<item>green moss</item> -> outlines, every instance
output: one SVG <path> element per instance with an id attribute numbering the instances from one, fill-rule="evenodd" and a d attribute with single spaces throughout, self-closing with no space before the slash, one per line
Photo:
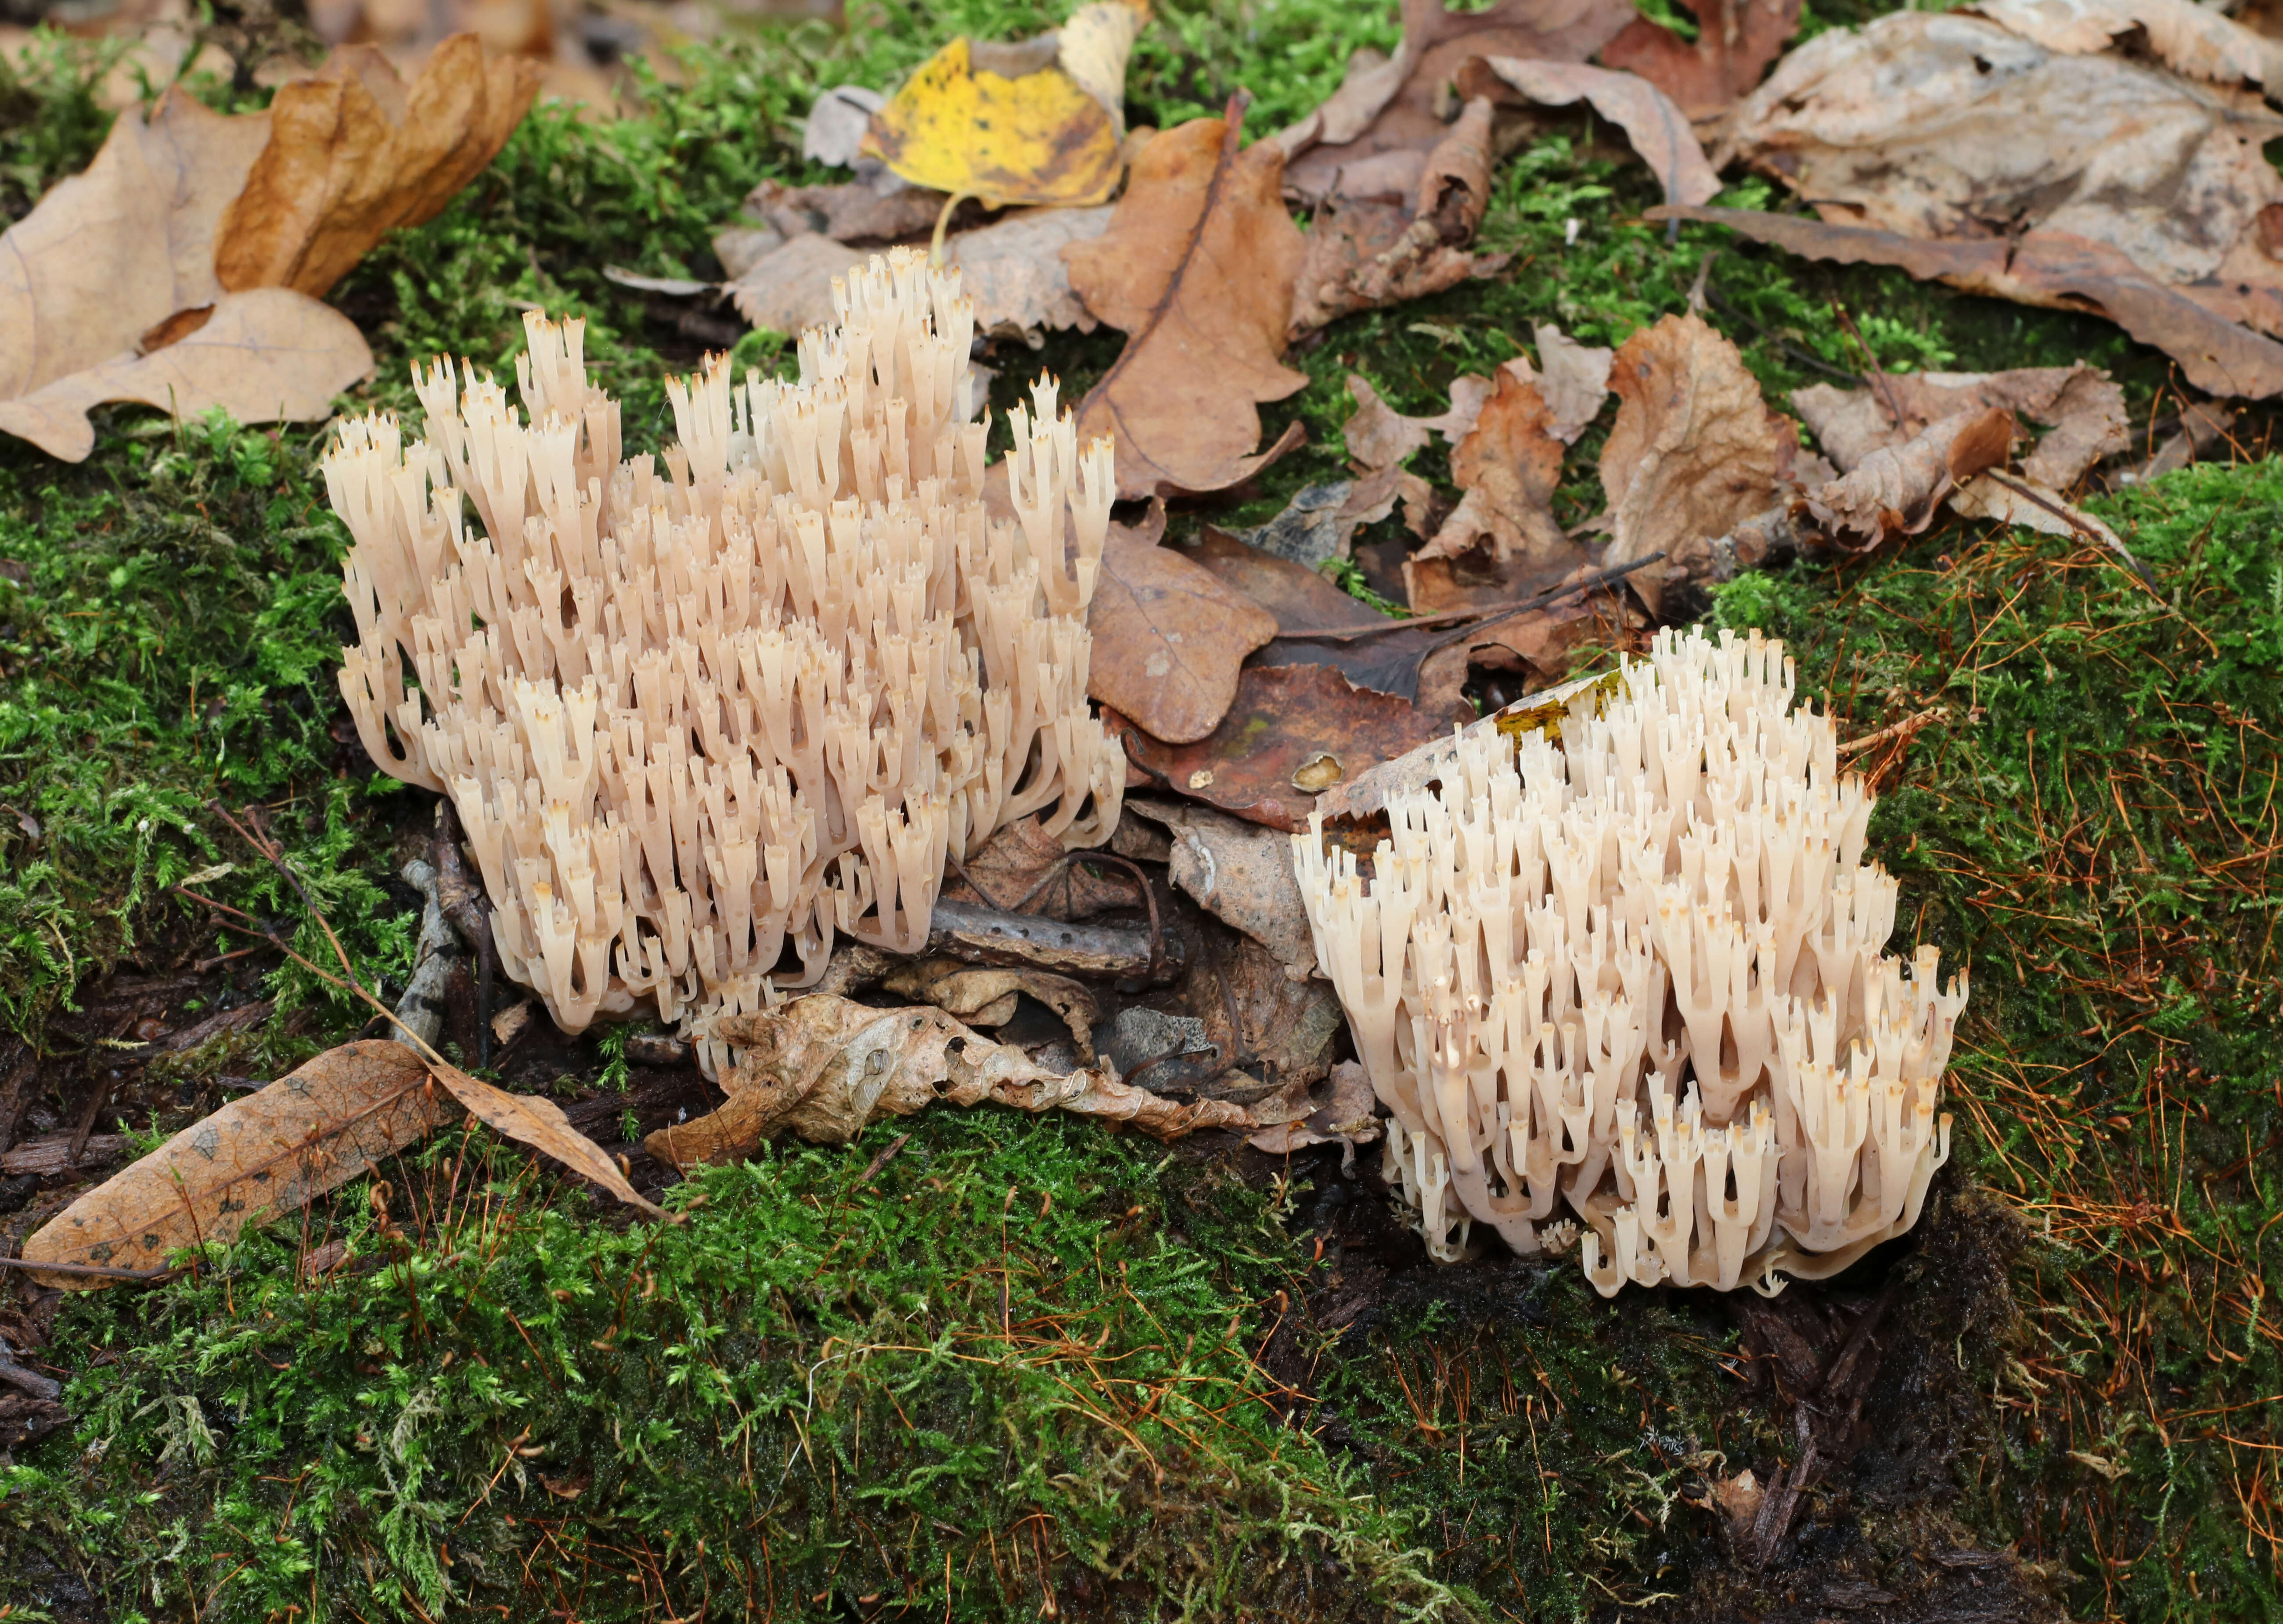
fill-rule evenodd
<path id="1" fill-rule="evenodd" d="M 1719 619 L 1785 636 L 1799 663 L 1803 691 L 1833 705 L 1853 734 L 1943 707 L 1897 763 L 1872 825 L 1872 850 L 1905 880 L 1898 937 L 1938 943 L 1975 980 L 1950 1078 L 1961 1123 L 1957 1154 L 1972 1175 L 2006 1195 L 2038 1233 L 2019 1289 L 2038 1332 L 2005 1368 L 1997 1394 L 2011 1458 L 1976 1471 L 1970 1503 L 1989 1533 L 2065 1570 L 2075 1612 L 2135 1619 L 2271 1617 L 2278 1606 L 2263 1464 L 2279 1440 L 2271 1407 L 2243 1401 L 2283 1387 L 2267 1270 L 2279 1264 L 2271 1149 L 2283 1128 L 2283 1023 L 2276 991 L 2283 675 L 2283 465 L 2265 463 L 2194 467 L 2101 506 L 2155 578 L 2153 597 L 2096 548 L 1955 526 L 1891 559 L 1747 577 L 1721 590 Z"/>
<path id="2" fill-rule="evenodd" d="M 1282 1395 L 1247 1356 L 1281 1246 L 1266 1204 L 1222 1185 L 1182 1196 L 1163 1165 L 1088 1123 L 986 1111 L 931 1113 L 868 1186 L 858 1183 L 889 1130 L 841 1150 L 785 1148 L 756 1163 L 705 1172 L 674 1195 L 682 1222 L 618 1229 L 585 1208 L 547 1205 L 523 1161 L 453 1133 L 393 1170 L 393 1191 L 334 1207 L 335 1236 L 376 1267 L 302 1285 L 297 1260 L 325 1239 L 325 1218 L 252 1238 L 199 1276 L 147 1294 L 80 1299 L 66 1321 L 74 1342 L 117 1350 L 70 1390 L 81 1426 L 0 1479 L 0 1547 L 24 1574 L 36 1557 L 90 1574 L 119 1619 L 197 1609 L 204 1619 L 423 1617 L 504 1607 L 510 1617 L 654 1618 L 705 1609 L 858 1618 L 884 1606 L 931 1619 L 1032 1617 L 1048 1593 L 1094 1617 L 1455 1616 L 1464 1611 L 1408 1551 L 1412 1531 L 1348 1482 L 1312 1435 L 1281 1425 Z"/>

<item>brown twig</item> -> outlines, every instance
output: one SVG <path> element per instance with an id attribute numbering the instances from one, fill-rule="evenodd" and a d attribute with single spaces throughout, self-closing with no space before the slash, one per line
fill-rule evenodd
<path id="1" fill-rule="evenodd" d="M 856 1187 L 860 1189 L 868 1186 L 890 1161 L 908 1143 L 913 1135 L 907 1131 L 894 1138 L 874 1157 L 858 1180 Z"/>
<path id="2" fill-rule="evenodd" d="M 1837 754 L 1844 757 L 1890 740 L 1907 741 L 1932 722 L 1947 719 L 1947 707 L 1934 707 L 1921 711 L 1837 746 Z"/>

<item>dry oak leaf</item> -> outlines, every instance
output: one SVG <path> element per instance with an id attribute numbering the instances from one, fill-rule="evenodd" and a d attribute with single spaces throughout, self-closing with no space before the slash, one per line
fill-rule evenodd
<path id="1" fill-rule="evenodd" d="M 1127 56 L 1149 14 L 1146 1 L 1102 0 L 1079 8 L 1061 30 L 1018 43 L 1002 45 L 956 38 L 920 67 L 874 117 L 862 149 L 909 183 L 952 196 L 978 198 L 992 207 L 1012 204 L 1093 205 L 1108 199 L 1118 182 L 1124 138 L 1123 88 Z"/>
<path id="2" fill-rule="evenodd" d="M 2189 82 L 2140 60 L 2060 53 L 1978 16 L 1909 12 L 1886 16 L 1858 32 L 1832 30 L 1793 52 L 1738 110 L 1731 137 L 1740 155 L 1812 200 L 1823 221 L 1679 212 L 1682 218 L 1718 218 L 1759 238 L 1819 257 L 1888 263 L 1975 291 L 2059 307 L 2093 308 L 2177 358 L 2192 383 L 2209 392 L 2265 395 L 2283 385 L 2283 268 L 2268 253 L 2283 183 L 2260 150 L 2283 126 L 2255 92 Z"/>
<path id="3" fill-rule="evenodd" d="M 441 43 L 409 88 L 378 49 L 352 45 L 335 53 L 316 78 L 281 88 L 269 110 L 270 138 L 222 221 L 215 253 L 214 275 L 230 290 L 282 285 L 321 298 L 389 231 L 432 218 L 495 157 L 527 111 L 540 86 L 539 69 L 520 56 L 487 59 L 476 35 L 461 33 Z"/>
<path id="4" fill-rule="evenodd" d="M 1358 686 L 1410 699 L 1415 695 L 1420 659 L 1445 633 L 1438 627 L 1408 627 L 1338 588 L 1318 571 L 1253 547 L 1208 524 L 1196 536 L 1178 543 L 1183 554 L 1274 615 L 1278 635 L 1252 656 L 1251 664 L 1263 666 L 1324 665 L 1340 672 Z M 1375 628 L 1375 635 L 1357 638 L 1321 634 Z M 1383 478 L 1397 471 L 1387 468 L 1376 476 Z"/>
<path id="5" fill-rule="evenodd" d="M 1078 1060 L 1089 1066 L 1096 1061 L 1091 1029 L 1101 1014 L 1093 993 L 1075 979 L 1041 970 L 1016 967 L 978 967 L 956 959 L 902 960 L 891 968 L 880 983 L 886 991 L 921 999 L 963 1021 L 982 1027 L 1002 1027 L 1016 1016 L 1019 995 L 1028 995 L 1062 1018 L 1069 1030 Z"/>
<path id="6" fill-rule="evenodd" d="M 1557 681 L 1583 648 L 1621 646 L 1627 633 L 1630 603 L 1620 589 L 1606 588 L 1554 605 L 1500 617 L 1444 635 L 1442 646 L 1421 663 L 1417 702 L 1422 710 L 1464 715 L 1471 711 L 1463 696 L 1463 687 L 1477 670 L 1524 678 L 1536 686 Z"/>
<path id="7" fill-rule="evenodd" d="M 1670 315 L 1633 335 L 1616 355 L 1610 384 L 1622 403 L 1601 454 L 1600 470 L 1611 516 L 1611 540 L 1601 560 L 1605 566 L 1625 565 L 1662 551 L 1665 558 L 1629 578 L 1654 612 L 1667 584 L 1707 579 L 1713 563 L 1708 543 L 1767 508 L 1787 477 L 1796 440 L 1788 421 L 1768 410 L 1736 347 L 1695 315 Z"/>
<path id="8" fill-rule="evenodd" d="M 571 1171 L 603 1187 L 620 1201 L 654 1216 L 665 1216 L 661 1209 L 635 1190 L 619 1166 L 604 1148 L 578 1131 L 556 1102 L 540 1096 L 510 1093 L 473 1076 L 439 1058 L 431 1050 L 428 1063 L 434 1076 L 470 1114 L 504 1136 L 564 1163 Z"/>
<path id="9" fill-rule="evenodd" d="M 1273 1123 L 1247 1139 L 1252 1148 L 1272 1154 L 1286 1154 L 1318 1144 L 1344 1142 L 1350 1157 L 1355 1146 L 1376 1141 L 1383 1131 L 1376 1115 L 1376 1099 L 1365 1069 L 1358 1061 L 1343 1061 L 1331 1068 L 1329 1088 L 1318 1091 L 1300 1085 L 1290 1097 L 1279 1095 L 1277 1110 L 1256 1107 L 1255 1116 L 1285 1115 L 1285 1121 Z"/>
<path id="10" fill-rule="evenodd" d="M 1903 443 L 1933 423 L 1960 412 L 1996 407 L 2053 427 L 2022 464 L 2025 478 L 2042 486 L 2065 491 L 2095 462 L 2129 448 L 2131 427 L 2122 390 L 2104 370 L 2079 362 L 2066 368 L 2022 369 L 1988 374 L 1876 374 L 1870 387 L 1850 391 L 1821 384 L 1794 392 L 1791 404 L 1839 471 L 1851 471 L 1874 449 Z"/>
<path id="11" fill-rule="evenodd" d="M 1273 138 L 1290 158 L 1284 182 L 1296 197 L 1311 205 L 1331 196 L 1403 195 L 1414 190 L 1423 162 L 1447 133 L 1439 99 L 1465 61 L 1477 57 L 1502 56 L 1583 63 L 1620 33 L 1637 12 L 1624 0 L 1506 0 L 1478 12 L 1453 12 L 1438 0 L 1404 0 L 1401 48 L 1391 59 L 1360 51 L 1351 61 L 1344 82 L 1326 102 Z"/>
<path id="12" fill-rule="evenodd" d="M 0 431 L 24 438 L 66 462 L 82 461 L 93 448 L 93 430 L 86 414 L 102 402 L 135 401 L 168 410 L 179 417 L 218 407 L 240 422 L 305 421 L 325 417 L 336 396 L 374 369 L 370 350 L 355 326 L 337 311 L 305 295 L 280 287 L 219 295 L 214 303 L 169 323 L 164 346 L 139 354 L 131 352 L 69 375 L 29 395 L 0 401 Z"/>
<path id="13" fill-rule="evenodd" d="M 193 1124 L 74 1202 L 26 1240 L 21 1254 L 29 1262 L 125 1269 L 158 1269 L 173 1252 L 208 1241 L 232 1241 L 247 1224 L 270 1222 L 370 1168 L 460 1115 L 447 1093 L 433 1085 L 428 1067 L 412 1049 L 394 1041 L 368 1040 L 341 1045 Z M 66 1289 L 94 1289 L 108 1283 L 100 1278 L 59 1274 L 37 1278 Z"/>
<path id="14" fill-rule="evenodd" d="M 2099 543 L 2154 588 L 2148 571 L 2131 553 L 2116 532 L 2101 520 L 2066 500 L 2058 491 L 2030 479 L 2006 475 L 1994 466 L 1986 471 L 1963 480 L 1951 496 L 1951 508 L 1964 517 L 1988 519 L 2052 535 Z"/>
<path id="15" fill-rule="evenodd" d="M 1142 534 L 1112 525 L 1087 620 L 1093 641 L 1088 692 L 1099 703 L 1112 707 L 1158 741 L 1185 744 L 1212 734 L 1236 695 L 1239 670 L 1246 657 L 1274 638 L 1278 625 L 1272 615 L 1194 563 Z"/>
<path id="16" fill-rule="evenodd" d="M 1305 827 L 1317 794 L 1444 732 L 1444 718 L 1420 711 L 1406 699 L 1357 686 L 1329 665 L 1245 667 L 1227 713 L 1209 737 L 1178 746 L 1126 729 L 1125 746 L 1129 761 L 1164 781 L 1175 791 L 1266 827 L 1290 831 Z"/>
<path id="17" fill-rule="evenodd" d="M 1313 952 L 1305 954 L 1297 971 L 1268 947 L 1243 934 L 1206 929 L 1199 936 L 1218 938 L 1190 967 L 1178 991 L 1182 1008 L 1201 1023 L 1218 1056 L 1234 1069 L 1216 1093 L 1244 1100 L 1256 1123 L 1271 1122 L 1258 1092 L 1238 1079 L 1248 1074 L 1263 1079 L 1266 1089 L 1304 1089 L 1329 1072 L 1336 1042 L 1345 1020 L 1329 981 L 1313 975 Z"/>
<path id="18" fill-rule="evenodd" d="M 1125 349 L 1079 408 L 1080 438 L 1112 437 L 1120 498 L 1219 491 L 1237 485 L 1299 440 L 1297 423 L 1266 454 L 1251 455 L 1261 435 L 1258 404 L 1284 399 L 1305 385 L 1305 375 L 1281 364 L 1304 244 L 1281 198 L 1282 152 L 1271 142 L 1240 150 L 1242 96 L 1225 119 L 1197 119 L 1155 136 L 1136 158 L 1128 186 L 1103 236 L 1062 249 L 1072 288 L 1095 318 L 1129 335 Z"/>
<path id="19" fill-rule="evenodd" d="M 1472 426 L 1451 452 L 1451 477 L 1465 495 L 1430 541 L 1413 556 L 1412 563 L 1456 556 L 1485 543 L 1492 558 L 1501 563 L 1523 558 L 1534 564 L 1559 560 L 1565 571 L 1582 558 L 1551 516 L 1550 502 L 1561 478 L 1564 444 L 1553 433 L 1554 415 L 1525 365 L 1502 365 Z"/>
<path id="20" fill-rule="evenodd" d="M 707 1115 L 658 1131 L 644 1141 L 652 1154 L 681 1169 L 749 1155 L 764 1138 L 789 1130 L 811 1143 L 846 1143 L 880 1116 L 910 1115 L 937 1101 L 964 1107 L 989 1101 L 1033 1112 L 1057 1108 L 1126 1123 L 1156 1137 L 1174 1138 L 1205 1126 L 1250 1127 L 1245 1112 L 1224 1101 L 1204 1100 L 1183 1105 L 1120 1083 L 1107 1067 L 1061 1075 L 1044 1070 L 1017 1048 L 989 1040 L 932 1006 L 881 1010 L 829 995 L 809 995 L 767 1012 L 717 1021 L 713 1036 L 740 1049 L 744 1061 L 724 1079 L 729 1100 Z"/>
<path id="21" fill-rule="evenodd" d="M 1609 67 L 1633 72 L 1657 87 L 1694 120 L 1716 116 L 1753 89 L 1799 26 L 1803 0 L 1682 0 L 1697 20 L 1699 31 L 1695 42 L 1685 41 L 1668 26 L 1644 16 L 1636 19 L 1601 51 L 1600 58 Z"/>
<path id="22" fill-rule="evenodd" d="M 0 239 L 0 427 L 68 462 L 84 460 L 94 445 L 86 409 L 103 400 L 138 400 L 187 416 L 220 404 L 242 422 L 325 416 L 335 395 L 372 369 L 370 354 L 353 323 L 334 311 L 289 291 L 230 297 L 214 277 L 217 224 L 269 136 L 266 113 L 227 118 L 170 91 L 148 115 L 122 114 L 88 170 L 55 186 Z M 199 339 L 199 348 L 175 355 L 185 335 Z"/>
<path id="23" fill-rule="evenodd" d="M 1461 67 L 1457 81 L 1461 95 L 1557 106 L 1584 100 L 1625 131 L 1632 148 L 1656 175 L 1668 203 L 1703 204 L 1720 190 L 1720 183 L 1686 115 L 1656 85 L 1635 74 L 1578 64 L 1492 56 Z"/>

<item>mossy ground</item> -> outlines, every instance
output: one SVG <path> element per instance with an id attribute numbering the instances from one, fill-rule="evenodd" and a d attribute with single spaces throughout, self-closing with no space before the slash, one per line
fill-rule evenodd
<path id="1" fill-rule="evenodd" d="M 2278 702 L 2283 684 L 2283 476 L 2249 438 L 2237 456 L 2098 503 L 2151 572 L 2151 593 L 2094 550 L 1955 523 L 1871 559 L 1747 577 L 1717 594 L 1714 618 L 1782 635 L 1850 737 L 1941 707 L 1905 749 L 1869 752 L 1883 793 L 1873 844 L 1905 882 L 1902 938 L 1936 942 L 1975 980 L 1952 1080 L 1958 1153 L 1921 1234 L 1828 1288 L 1794 1288 L 1843 1322 L 1889 1287 L 1903 1295 L 1862 1411 L 1878 1439 L 1811 1486 L 1793 1538 L 1758 1572 L 1703 1498 L 1711 1476 L 1793 1459 L 1797 1396 L 1770 1387 L 1737 1306 L 1668 1292 L 1600 1302 L 1573 1271 L 1492 1257 L 1436 1271 L 1336 1163 L 1175 1156 L 1060 1121 L 934 1116 L 863 1186 L 885 1131 L 832 1153 L 788 1148 L 678 1190 L 685 1225 L 630 1228 L 481 1136 L 448 1135 L 309 1215 L 160 1290 L 72 1300 L 48 1348 L 78 1422 L 0 1471 L 0 1618 L 541 1618 L 1137 1616 L 1786 1616 L 1819 1569 L 1900 1596 L 1962 1550 L 2012 1548 L 2072 1618 L 2256 1620 L 2276 1617 L 2277 1324 L 2264 1317 L 2283 1123 Z M 334 698 L 341 535 L 313 474 L 320 436 L 117 411 L 78 468 L 0 442 L 0 1022 L 64 1061 L 98 1041 L 73 1017 L 109 975 L 235 950 L 166 888 L 228 862 L 209 893 L 306 933 L 300 902 L 236 847 L 206 804 L 261 804 L 370 979 L 403 974 L 415 924 L 391 859 L 427 820 L 424 798 L 372 780 Z M 706 274 L 709 236 L 764 175 L 801 178 L 796 116 L 820 85 L 889 82 L 952 32 L 1007 36 L 1053 23 L 1048 7 L 869 5 L 848 36 L 810 27 L 706 49 L 616 124 L 542 108 L 446 214 L 383 245 L 335 295 L 371 337 L 381 369 L 362 400 L 409 408 L 408 363 L 442 350 L 508 366 L 528 306 L 577 313 L 638 446 L 662 435 L 662 377 L 697 350 L 602 267 Z M 1501 277 L 1337 325 L 1295 355 L 1311 386 L 1266 415 L 1310 436 L 1224 524 L 1267 517 L 1301 484 L 1337 474 L 1350 369 L 1410 411 L 1439 408 L 1452 377 L 1516 354 L 1539 320 L 1605 343 L 1703 294 L 1773 398 L 1834 370 L 2097 362 L 2116 370 L 2143 421 L 2170 411 L 2170 369 L 2107 326 L 1639 223 L 1648 188 L 1587 123 L 1554 126 L 1502 168 L 1484 239 L 1515 256 Z M 1132 79 L 1134 121 L 1168 124 L 1252 91 L 1251 128 L 1272 130 L 1322 96 L 1355 44 L 1392 43 L 1393 11 L 1283 0 L 1251 8 L 1162 4 Z M 0 81 L 0 214 L 85 163 L 105 130 L 83 48 L 58 46 L 46 66 Z M 276 995 L 274 1022 L 164 1073 L 158 1126 L 215 1103 L 214 1073 L 269 1071 L 355 1028 L 362 1014 L 259 956 L 232 963 L 236 995 Z M 996 356 L 1005 388 L 1043 364 L 1079 389 L 1116 352 L 1106 333 Z M 332 1236 L 363 1261 L 309 1286 L 298 1259 Z M 1597 500 L 1590 438 L 1572 462 L 1574 519 Z M 590 1045 L 564 1065 L 589 1082 L 612 1063 Z"/>

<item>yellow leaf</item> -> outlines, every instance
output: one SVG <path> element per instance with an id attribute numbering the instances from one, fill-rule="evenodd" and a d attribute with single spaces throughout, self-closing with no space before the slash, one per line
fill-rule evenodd
<path id="1" fill-rule="evenodd" d="M 864 145 L 905 181 L 954 195 L 976 197 L 993 208 L 1010 205 L 1085 205 L 1103 202 L 1114 191 L 1121 169 L 1123 82 L 1126 60 L 1147 13 L 1146 4 L 1103 0 L 1080 8 L 1059 32 L 1009 47 L 955 39 L 919 68 L 876 117 Z"/>

